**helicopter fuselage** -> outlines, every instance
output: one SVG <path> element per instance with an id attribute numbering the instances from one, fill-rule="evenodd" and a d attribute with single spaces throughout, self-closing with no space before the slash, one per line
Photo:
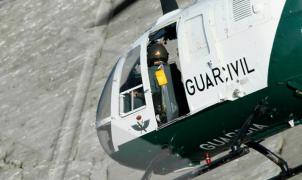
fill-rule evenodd
<path id="1" fill-rule="evenodd" d="M 266 109 L 254 119 L 244 141 L 259 141 L 291 127 L 289 121 L 298 121 L 302 119 L 301 104 L 302 82 L 302 3 L 298 0 L 265 0 L 261 1 L 251 0 L 235 1 L 218 0 L 216 1 L 201 1 L 183 10 L 177 10 L 164 16 L 131 47 L 129 52 L 119 60 L 112 72 L 107 83 L 99 104 L 96 124 L 100 141 L 107 153 L 115 160 L 124 165 L 139 169 L 146 169 L 151 161 L 167 148 L 170 152 L 163 162 L 158 163 L 154 173 L 164 174 L 185 167 L 196 165 L 205 158 L 207 152 L 213 156 L 225 151 L 230 148 L 230 143 L 249 116 L 254 113 L 258 105 Z M 172 120 L 160 125 L 157 123 L 153 106 L 148 73 L 148 66 L 146 61 L 147 47 L 151 40 L 164 28 L 176 22 L 178 60 L 177 64 L 179 68 L 189 112 Z M 136 51 L 139 55 L 139 63 L 142 82 L 131 89 L 123 89 L 120 84 L 128 80 L 123 80 L 124 67 L 130 57 L 135 56 Z M 133 107 L 126 111 L 124 106 L 127 93 L 128 95 L 139 89 L 145 94 L 143 105 L 137 108 Z M 109 110 L 105 108 L 106 103 L 110 106 Z"/>

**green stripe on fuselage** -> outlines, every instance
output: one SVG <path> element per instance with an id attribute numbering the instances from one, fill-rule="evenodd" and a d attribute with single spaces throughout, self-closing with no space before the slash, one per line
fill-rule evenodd
<path id="1" fill-rule="evenodd" d="M 232 102 L 226 102 L 209 108 L 197 114 L 191 116 L 172 125 L 158 131 L 154 131 L 118 147 L 120 151 L 112 156 L 112 157 L 121 163 L 134 168 L 145 169 L 155 156 L 163 149 L 169 147 L 175 154 L 178 153 L 183 159 L 193 163 L 197 163 L 204 158 L 205 151 L 200 148 L 200 144 L 209 144 L 214 143 L 218 145 L 210 152 L 212 156 L 224 150 L 227 147 L 224 145 L 220 146 L 217 140 L 221 141 L 221 137 L 225 138 L 226 134 L 234 132 L 234 130 L 239 129 L 247 118 L 253 111 L 256 105 L 261 103 L 266 104 L 270 107 L 270 111 L 263 117 L 255 121 L 254 124 L 268 125 L 277 124 L 282 121 L 289 120 L 289 114 L 294 113 L 295 117 L 301 117 L 301 110 L 302 101 L 294 97 L 292 92 L 286 88 L 281 88 L 277 89 L 273 88 L 267 88 Z M 164 162 L 161 166 L 166 168 L 170 166 L 179 163 L 174 159 L 170 159 L 170 161 L 166 160 Z M 277 98 L 284 100 L 284 103 Z M 271 134 L 266 134 L 266 136 L 273 135 Z"/>
<path id="2" fill-rule="evenodd" d="M 302 0 L 287 0 L 279 23 L 271 55 L 271 59 L 269 69 L 268 81 L 268 85 L 274 85 L 277 83 L 284 82 L 302 75 Z"/>

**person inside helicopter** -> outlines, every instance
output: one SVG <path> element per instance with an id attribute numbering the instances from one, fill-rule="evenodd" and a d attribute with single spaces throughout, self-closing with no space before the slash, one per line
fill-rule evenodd
<path id="1" fill-rule="evenodd" d="M 185 116 L 190 113 L 190 112 L 182 79 L 182 73 L 179 67 L 181 67 L 178 51 L 178 40 L 176 28 L 178 23 L 173 23 L 149 34 L 149 43 L 147 49 L 147 58 L 149 69 L 149 75 L 153 100 L 154 107 L 158 123 L 159 126 L 164 127 L 165 122 L 169 121 L 168 125 L 169 124 L 180 119 L 179 117 Z M 167 83 L 162 82 L 161 86 L 157 80 L 156 73 L 160 79 L 166 79 Z M 165 69 L 162 71 L 156 71 L 161 69 Z"/>
<path id="2" fill-rule="evenodd" d="M 170 65 L 167 63 L 169 54 L 166 49 L 164 45 L 160 41 L 152 44 L 148 47 L 147 51 L 148 73 L 149 74 L 151 90 L 153 99 L 153 103 L 156 116 L 156 119 L 160 125 L 167 122 L 172 120 L 178 117 L 178 108 L 175 96 L 174 90 L 171 73 Z"/>

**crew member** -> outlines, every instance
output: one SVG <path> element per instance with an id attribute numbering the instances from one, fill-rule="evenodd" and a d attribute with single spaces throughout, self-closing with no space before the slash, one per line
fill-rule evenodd
<path id="1" fill-rule="evenodd" d="M 160 123 L 164 123 L 178 117 L 178 109 L 174 92 L 170 68 L 167 63 L 169 54 L 164 46 L 160 43 L 156 43 L 149 46 L 148 51 L 147 57 L 148 65 L 149 66 L 148 70 L 150 81 L 151 90 L 152 94 L 154 107 L 157 121 Z M 156 72 L 160 70 L 165 73 L 163 73 L 168 83 L 161 84 L 156 76 Z"/>

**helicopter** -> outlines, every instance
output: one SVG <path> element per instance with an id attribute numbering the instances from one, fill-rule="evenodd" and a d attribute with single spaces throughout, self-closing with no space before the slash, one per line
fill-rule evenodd
<path id="1" fill-rule="evenodd" d="M 280 167 L 281 173 L 272 179 L 289 178 L 302 172 L 302 165 L 291 169 L 285 160 L 265 147 L 260 143 L 265 139 L 302 123 L 302 113 L 301 109 L 302 101 L 302 5 L 300 0 L 197 0 L 187 7 L 181 9 L 175 0 L 160 0 L 163 14 L 140 38 L 134 42 L 126 53 L 121 56 L 113 68 L 103 89 L 97 109 L 96 122 L 97 135 L 104 150 L 111 158 L 123 165 L 146 171 L 142 179 L 149 179 L 152 173 L 164 175 L 180 170 L 193 167 L 193 170 L 179 177 L 178 179 L 191 179 L 249 153 L 249 149 L 253 149 L 260 153 Z M 156 66 L 149 63 L 150 48 L 158 44 L 167 51 L 168 55 L 166 62 Z M 115 17 L 137 1 L 133 0 L 126 0 L 117 6 L 114 10 L 101 20 L 103 23 Z M 153 88 L 154 84 L 159 88 L 160 98 L 156 98 Z M 226 152 L 226 154 L 212 161 L 212 157 Z M 157 101 L 162 111 L 157 111 Z"/>

